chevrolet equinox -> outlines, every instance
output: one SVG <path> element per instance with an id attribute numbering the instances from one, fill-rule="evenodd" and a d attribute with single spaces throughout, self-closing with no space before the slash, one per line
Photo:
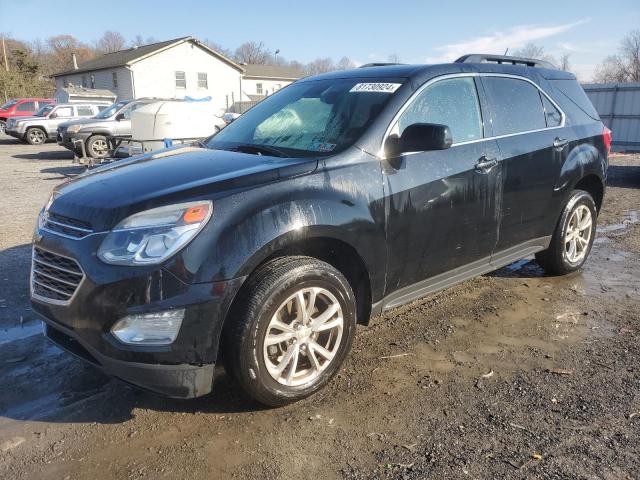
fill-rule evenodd
<path id="1" fill-rule="evenodd" d="M 530 59 L 469 54 L 453 63 L 437 65 L 372 65 L 305 78 L 266 98 L 223 130 L 195 146 L 176 147 L 105 165 L 58 186 L 38 217 L 32 251 L 31 296 L 34 309 L 43 317 L 46 336 L 63 348 L 113 376 L 161 395 L 188 399 L 210 393 L 218 361 L 255 400 L 274 407 L 298 400 L 320 390 L 337 373 L 352 344 L 357 324 L 367 324 L 370 316 L 532 255 L 549 274 L 565 274 L 581 268 L 589 255 L 604 194 L 611 131 L 605 128 L 574 75 Z"/>

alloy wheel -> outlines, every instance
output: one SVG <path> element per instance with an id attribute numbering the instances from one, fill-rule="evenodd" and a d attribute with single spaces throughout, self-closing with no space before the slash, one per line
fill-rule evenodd
<path id="1" fill-rule="evenodd" d="M 91 145 L 91 149 L 94 154 L 94 156 L 100 157 L 106 155 L 108 148 L 106 140 L 101 139 L 97 139 L 93 141 Z"/>
<path id="2" fill-rule="evenodd" d="M 341 343 L 344 325 L 342 309 L 336 297 L 326 289 L 318 287 L 310 287 L 298 290 L 284 301 L 273 316 L 267 328 L 263 344 L 263 354 L 266 367 L 272 378 L 283 385 L 294 386 L 313 383 L 331 363 L 336 355 Z"/>
<path id="3" fill-rule="evenodd" d="M 42 130 L 38 129 L 31 129 L 28 133 L 29 138 L 32 144 L 40 144 L 44 143 L 45 139 L 44 131 L 43 133 Z"/>
<path id="4" fill-rule="evenodd" d="M 592 215 L 590 209 L 584 205 L 579 205 L 572 213 L 568 223 L 565 235 L 565 254 L 568 261 L 575 264 L 583 260 L 587 253 L 592 233 Z"/>

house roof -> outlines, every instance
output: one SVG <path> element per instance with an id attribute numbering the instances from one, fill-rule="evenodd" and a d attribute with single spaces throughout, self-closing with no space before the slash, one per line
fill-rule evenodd
<path id="1" fill-rule="evenodd" d="M 254 64 L 244 65 L 245 71 L 244 77 L 267 78 L 289 80 L 297 80 L 305 75 L 295 68 L 285 66 Z"/>
<path id="2" fill-rule="evenodd" d="M 119 67 L 130 65 L 169 48 L 184 42 L 191 42 L 206 50 L 219 59 L 243 73 L 244 68 L 225 56 L 192 37 L 182 37 L 179 38 L 131 48 L 111 53 L 104 54 L 92 60 L 82 63 L 78 69 L 71 69 L 53 74 L 52 77 L 74 74 Z"/>

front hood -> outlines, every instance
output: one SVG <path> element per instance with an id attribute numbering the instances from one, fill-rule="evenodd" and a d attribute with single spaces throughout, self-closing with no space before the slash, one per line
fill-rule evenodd
<path id="1" fill-rule="evenodd" d="M 229 190 L 272 182 L 313 171 L 317 166 L 317 158 L 282 158 L 192 147 L 178 147 L 117 162 L 80 175 L 56 188 L 54 201 L 50 207 L 50 212 L 90 223 L 95 231 L 109 230 L 128 215 L 154 207 L 195 199 L 214 199 L 226 195 Z"/>
<path id="2" fill-rule="evenodd" d="M 82 119 L 74 120 L 65 122 L 59 125 L 59 127 L 63 128 L 67 128 L 72 125 L 76 125 L 99 124 L 104 122 L 109 120 L 107 119 L 84 118 Z"/>

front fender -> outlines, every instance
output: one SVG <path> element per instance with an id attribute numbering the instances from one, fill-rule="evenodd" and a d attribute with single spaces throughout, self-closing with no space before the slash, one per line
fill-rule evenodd
<path id="1" fill-rule="evenodd" d="M 369 161 L 333 168 L 324 168 L 310 174 L 245 190 L 215 201 L 212 219 L 200 235 L 165 267 L 190 283 L 211 282 L 247 276 L 265 259 L 290 245 L 312 238 L 328 238 L 344 242 L 357 251 L 369 272 L 375 272 L 370 278 L 373 292 L 383 288 L 386 253 L 383 199 L 379 163 Z"/>

